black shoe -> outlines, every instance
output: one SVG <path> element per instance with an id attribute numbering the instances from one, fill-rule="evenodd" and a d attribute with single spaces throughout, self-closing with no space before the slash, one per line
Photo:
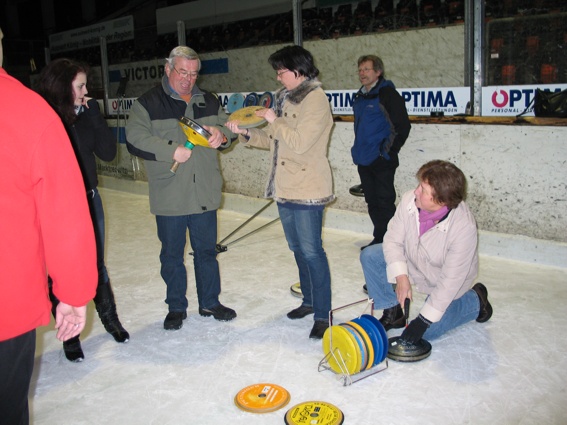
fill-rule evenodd
<path id="1" fill-rule="evenodd" d="M 170 311 L 167 315 L 164 321 L 164 330 L 177 330 L 181 329 L 183 325 L 183 320 L 187 319 L 187 315 L 186 311 Z"/>
<path id="2" fill-rule="evenodd" d="M 229 308 L 222 305 L 223 304 L 218 304 L 217 306 L 207 309 L 199 307 L 199 314 L 206 317 L 213 316 L 216 320 L 223 321 L 229 321 L 235 318 L 237 315 L 235 311 Z"/>
<path id="3" fill-rule="evenodd" d="M 476 320 L 477 322 L 482 323 L 487 321 L 491 318 L 493 311 L 492 307 L 488 299 L 487 288 L 481 283 L 477 283 L 471 288 L 475 291 L 479 298 L 480 305 L 479 314 Z"/>
<path id="4" fill-rule="evenodd" d="M 313 307 L 305 306 L 302 305 L 286 314 L 288 318 L 293 320 L 302 318 L 310 314 L 314 313 Z"/>
<path id="5" fill-rule="evenodd" d="M 363 290 L 367 295 L 368 293 L 367 284 L 364 284 L 363 286 Z"/>
<path id="6" fill-rule="evenodd" d="M 349 191 L 350 194 L 355 196 L 362 197 L 364 196 L 364 192 L 362 188 L 362 185 L 355 185 L 350 188 Z"/>
<path id="7" fill-rule="evenodd" d="M 82 362 L 84 359 L 84 354 L 80 342 L 79 335 L 63 342 L 64 353 L 67 359 L 72 362 Z"/>
<path id="8" fill-rule="evenodd" d="M 383 310 L 383 315 L 379 320 L 383 326 L 385 330 L 404 328 L 406 324 L 406 319 L 400 304 L 399 304 L 394 307 Z"/>
<path id="9" fill-rule="evenodd" d="M 309 338 L 314 339 L 322 339 L 325 332 L 329 325 L 328 321 L 323 321 L 315 320 L 314 324 L 310 333 Z"/>

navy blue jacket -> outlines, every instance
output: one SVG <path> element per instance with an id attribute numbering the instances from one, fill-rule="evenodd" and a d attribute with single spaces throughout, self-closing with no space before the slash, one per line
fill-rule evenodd
<path id="1" fill-rule="evenodd" d="M 393 153 L 397 155 L 409 135 L 411 127 L 404 100 L 395 88 L 394 84 L 390 81 L 380 77 L 376 85 L 367 93 L 362 93 L 362 88 L 357 92 L 353 106 L 355 120 L 354 124 L 355 138 L 354 144 L 351 150 L 353 161 L 356 165 L 369 165 L 381 156 L 390 161 L 390 154 Z"/>

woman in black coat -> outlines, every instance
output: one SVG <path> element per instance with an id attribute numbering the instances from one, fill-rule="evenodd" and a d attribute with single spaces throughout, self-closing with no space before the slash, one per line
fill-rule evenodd
<path id="1" fill-rule="evenodd" d="M 116 140 L 103 117 L 96 100 L 88 97 L 87 82 L 88 66 L 62 57 L 51 62 L 42 70 L 39 80 L 38 91 L 60 116 L 66 128 L 82 172 L 85 188 L 94 228 L 97 248 L 98 284 L 94 302 L 101 321 L 108 333 L 112 335 L 117 342 L 128 342 L 129 335 L 118 319 L 114 297 L 104 260 L 105 223 L 102 202 L 97 189 L 98 182 L 95 156 L 104 161 L 110 161 L 115 158 L 117 150 Z M 65 355 L 70 361 L 79 362 L 85 359 L 78 336 L 63 343 Z M 53 312 L 59 302 L 51 289 L 51 278 L 50 280 L 50 296 Z"/>

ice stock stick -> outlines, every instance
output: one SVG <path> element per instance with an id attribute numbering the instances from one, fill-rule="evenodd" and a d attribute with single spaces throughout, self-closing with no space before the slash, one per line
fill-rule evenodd
<path id="1" fill-rule="evenodd" d="M 409 323 L 409 317 L 410 299 L 408 298 L 406 298 L 404 304 L 404 311 L 406 326 L 407 327 Z"/>

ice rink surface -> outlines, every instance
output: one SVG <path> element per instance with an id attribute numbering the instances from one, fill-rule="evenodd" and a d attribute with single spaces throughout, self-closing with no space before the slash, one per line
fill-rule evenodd
<path id="1" fill-rule="evenodd" d="M 165 331 L 162 324 L 167 312 L 164 283 L 160 277 L 159 250 L 155 219 L 149 212 L 148 197 L 101 188 L 107 221 L 107 265 L 116 298 L 120 319 L 132 338 L 126 345 L 117 343 L 106 333 L 91 303 L 87 327 L 81 336 L 85 359 L 81 364 L 67 361 L 51 325 L 38 330 L 35 368 L 30 391 L 31 424 L 38 425 L 118 424 L 123 425 L 260 425 L 283 424 L 285 413 L 294 405 L 314 400 L 333 404 L 344 414 L 344 425 L 389 424 L 419 425 L 470 424 L 565 424 L 567 420 L 567 296 L 567 270 L 481 256 L 479 281 L 487 286 L 494 313 L 489 323 L 472 322 L 432 342 L 431 357 L 416 363 L 383 362 L 375 368 L 384 370 L 345 387 L 340 376 L 328 370 L 317 370 L 324 355 L 321 342 L 308 339 L 313 316 L 291 321 L 285 315 L 302 301 L 290 294 L 290 286 L 298 280 L 296 267 L 279 222 L 228 246 L 227 251 L 218 255 L 222 281 L 221 302 L 237 311 L 238 317 L 229 323 L 198 316 L 192 260 L 187 247 L 189 317 L 180 331 Z M 359 257 L 360 247 L 369 242 L 369 235 L 325 229 L 323 238 L 331 269 L 334 309 L 366 298 Z M 289 391 L 290 401 L 285 407 L 270 413 L 252 413 L 238 408 L 233 398 L 244 388 L 255 383 L 273 383 Z M 233 212 L 219 211 L 219 241 L 250 217 Z M 365 311 L 366 303 L 335 312 L 334 324 L 354 319 Z M 258 217 L 236 234 L 234 240 L 269 221 Z M 416 293 L 409 318 L 416 316 L 424 298 Z M 401 333 L 391 330 L 389 337 Z"/>

